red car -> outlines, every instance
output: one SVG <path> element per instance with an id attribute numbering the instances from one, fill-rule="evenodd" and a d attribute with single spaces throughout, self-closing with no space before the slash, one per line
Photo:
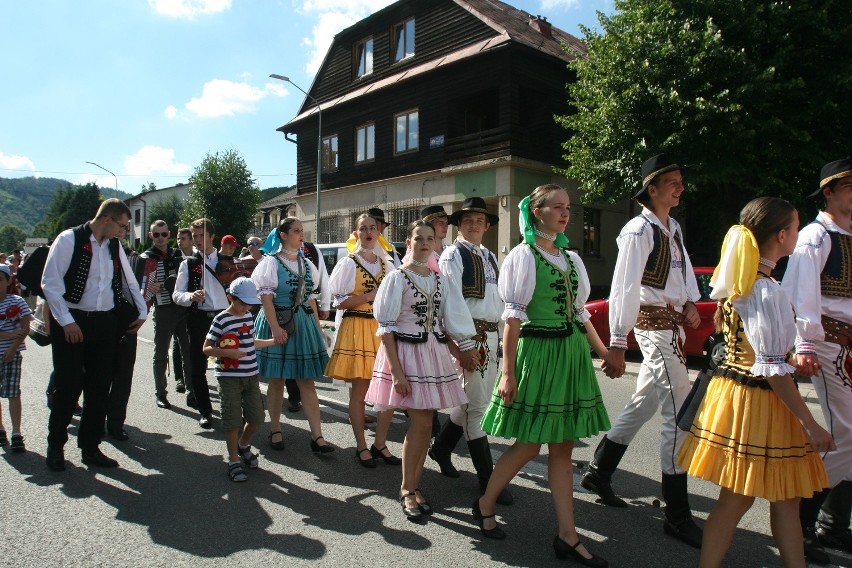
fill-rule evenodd
<path id="1" fill-rule="evenodd" d="M 693 267 L 701 297 L 696 306 L 700 315 L 700 325 L 695 329 L 684 327 L 686 338 L 684 345 L 684 351 L 687 356 L 707 356 L 712 367 L 724 357 L 724 344 L 721 334 L 717 334 L 713 323 L 713 319 L 717 303 L 709 298 L 711 289 L 710 282 L 714 268 L 710 267 Z M 585 306 L 591 315 L 591 320 L 595 329 L 605 345 L 609 345 L 610 334 L 609 327 L 609 304 L 607 299 L 588 301 Z M 628 347 L 635 350 L 639 349 L 632 330 L 628 336 Z"/>

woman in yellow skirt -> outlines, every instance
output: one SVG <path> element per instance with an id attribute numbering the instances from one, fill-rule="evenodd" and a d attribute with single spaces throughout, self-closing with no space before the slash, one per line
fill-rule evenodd
<path id="1" fill-rule="evenodd" d="M 713 482 L 721 487 L 719 498 L 704 527 L 700 567 L 720 566 L 733 538 L 736 525 L 758 496 L 770 502 L 770 525 L 784 566 L 805 567 L 801 528 L 798 515 L 800 497 L 809 497 L 829 484 L 819 453 L 834 447 L 831 435 L 816 423 L 797 390 L 786 356 L 794 345 L 796 331 L 792 305 L 778 283 L 769 276 L 778 259 L 789 255 L 796 244 L 799 222 L 795 207 L 780 198 L 764 197 L 749 202 L 740 213 L 740 224 L 730 228 L 723 245 L 720 262 L 714 273 L 712 297 L 720 303 L 715 320 L 726 336 L 726 360 L 717 367 L 678 457 L 680 466 L 692 475 Z"/>
<path id="2" fill-rule="evenodd" d="M 350 383 L 349 418 L 356 441 L 356 457 L 362 466 L 375 469 L 378 458 L 391 465 L 399 465 L 402 461 L 386 448 L 386 437 L 392 417 L 393 409 L 378 413 L 375 442 L 368 450 L 364 429 L 365 419 L 364 404 L 374 364 L 376 352 L 381 341 L 376 335 L 378 324 L 373 315 L 373 302 L 380 283 L 386 275 L 394 269 L 393 262 L 380 243 L 377 221 L 367 214 L 361 214 L 356 221 L 357 245 L 353 253 L 338 262 L 330 277 L 330 290 L 333 295 L 336 309 L 344 312 L 338 328 L 334 349 L 325 371 L 326 376 Z"/>

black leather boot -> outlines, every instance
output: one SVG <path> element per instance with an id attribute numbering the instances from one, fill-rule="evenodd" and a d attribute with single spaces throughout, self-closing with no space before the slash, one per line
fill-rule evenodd
<path id="1" fill-rule="evenodd" d="M 493 469 L 493 462 L 487 437 L 488 436 L 484 436 L 475 440 L 470 440 L 467 442 L 472 462 L 476 471 L 480 489 L 480 494 L 484 494 L 487 488 Z M 513 502 L 513 497 L 507 488 L 503 488 L 498 496 L 497 503 L 503 505 L 511 505 Z"/>
<path id="2" fill-rule="evenodd" d="M 627 503 L 614 494 L 611 485 L 611 476 L 617 468 L 628 446 L 613 442 L 604 436 L 595 451 L 594 456 L 581 480 L 581 486 L 588 490 L 598 494 L 603 504 L 613 507 L 627 507 Z"/>
<path id="3" fill-rule="evenodd" d="M 451 454 L 464 433 L 463 427 L 455 424 L 449 417 L 435 438 L 427 454 L 437 462 L 443 475 L 453 478 L 457 478 L 461 475 L 451 462 Z"/>
<path id="4" fill-rule="evenodd" d="M 832 489 L 821 507 L 816 528 L 816 533 L 820 542 L 825 546 L 847 552 L 852 552 L 852 533 L 849 528 L 852 511 L 852 481 L 842 481 Z"/>
<path id="5" fill-rule="evenodd" d="M 687 474 L 664 474 L 662 476 L 662 491 L 664 500 L 666 504 L 665 509 L 666 519 L 664 523 L 664 531 L 668 534 L 695 548 L 701 548 L 703 533 L 702 529 L 694 522 L 688 500 L 687 483 Z"/>
<path id="6" fill-rule="evenodd" d="M 801 499 L 800 504 L 800 520 L 802 527 L 805 557 L 812 562 L 823 565 L 829 564 L 831 560 L 819 540 L 815 530 L 815 526 L 820 509 L 831 491 L 829 488 L 814 494 L 811 498 Z"/>

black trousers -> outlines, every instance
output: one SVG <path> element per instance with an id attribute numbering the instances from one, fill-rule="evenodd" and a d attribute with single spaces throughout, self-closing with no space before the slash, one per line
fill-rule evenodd
<path id="1" fill-rule="evenodd" d="M 212 414 L 212 404 L 210 398 L 206 376 L 207 362 L 207 357 L 202 351 L 206 336 L 210 328 L 213 318 L 217 312 L 206 312 L 198 310 L 190 310 L 187 316 L 187 328 L 189 336 L 189 354 L 191 365 L 192 375 L 191 379 L 193 390 L 198 406 L 199 413 L 208 416 Z"/>
<path id="2" fill-rule="evenodd" d="M 288 396 L 288 400 L 292 403 L 301 403 L 301 396 L 297 381 L 296 379 L 285 379 L 285 384 Z"/>
<path id="3" fill-rule="evenodd" d="M 132 379 L 136 358 L 138 339 L 137 334 L 125 334 L 118 342 L 116 353 L 114 372 L 110 388 L 107 409 L 107 428 L 112 429 L 119 429 L 123 427 L 127 412 L 127 406 L 131 393 Z"/>
<path id="4" fill-rule="evenodd" d="M 103 432 L 111 379 L 114 372 L 115 356 L 118 338 L 116 316 L 111 312 L 98 312 L 87 315 L 72 312 L 83 335 L 83 342 L 74 344 L 68 343 L 65 338 L 64 330 L 52 316 L 50 325 L 52 354 L 55 374 L 55 392 L 48 427 L 48 445 L 59 449 L 68 441 L 68 427 L 81 392 L 84 396 L 84 407 L 78 430 L 78 448 L 93 449 L 99 445 Z"/>

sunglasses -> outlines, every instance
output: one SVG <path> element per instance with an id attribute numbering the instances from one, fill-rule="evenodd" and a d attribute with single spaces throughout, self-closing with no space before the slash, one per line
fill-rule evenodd
<path id="1" fill-rule="evenodd" d="M 170 233 L 169 231 L 161 233 L 159 232 L 153 232 L 151 233 L 153 238 L 168 237 Z"/>
<path id="2" fill-rule="evenodd" d="M 261 243 L 257 242 L 249 242 L 248 245 L 248 247 L 256 247 L 260 246 Z"/>

